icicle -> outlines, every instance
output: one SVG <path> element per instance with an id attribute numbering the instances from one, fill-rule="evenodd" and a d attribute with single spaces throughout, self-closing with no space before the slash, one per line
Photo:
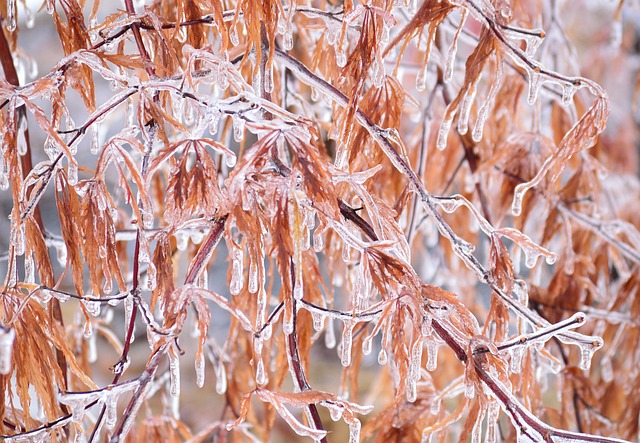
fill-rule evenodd
<path id="1" fill-rule="evenodd" d="M 429 313 L 425 312 L 423 312 L 421 326 L 421 333 L 422 337 L 430 337 L 433 332 L 432 321 L 432 317 Z"/>
<path id="2" fill-rule="evenodd" d="M 99 301 L 85 300 L 81 300 L 84 306 L 87 311 L 91 316 L 96 317 L 100 315 L 101 308 L 101 304 Z"/>
<path id="3" fill-rule="evenodd" d="M 416 89 L 418 92 L 422 92 L 426 89 L 428 72 L 426 60 L 416 78 Z"/>
<path id="4" fill-rule="evenodd" d="M 72 415 L 72 421 L 75 423 L 79 423 L 83 420 L 85 409 L 85 403 L 89 400 L 86 396 L 78 396 L 77 394 L 69 393 L 58 393 L 58 399 L 60 403 L 70 406 Z"/>
<path id="5" fill-rule="evenodd" d="M 500 405 L 496 400 L 488 402 L 490 403 L 487 406 L 487 427 L 486 432 L 485 443 L 496 443 L 497 439 L 498 421 L 500 410 Z"/>
<path id="6" fill-rule="evenodd" d="M 225 153 L 224 156 L 225 161 L 225 165 L 229 168 L 233 168 L 236 165 L 237 161 L 237 157 L 235 154 L 231 154 Z"/>
<path id="7" fill-rule="evenodd" d="M 361 424 L 359 420 L 356 419 L 355 418 L 353 422 L 349 424 L 349 443 L 359 443 L 360 436 Z"/>
<path id="8" fill-rule="evenodd" d="M 239 143 L 244 140 L 245 124 L 245 120 L 237 114 L 234 114 L 232 118 L 233 132 L 233 137 L 235 141 Z"/>
<path id="9" fill-rule="evenodd" d="M 473 383 L 471 382 L 466 382 L 465 380 L 465 386 L 464 393 L 465 397 L 469 399 L 473 399 L 475 395 L 475 388 Z"/>
<path id="10" fill-rule="evenodd" d="M 321 331 L 324 325 L 324 316 L 321 314 L 316 312 L 312 312 L 312 316 L 313 326 L 314 330 L 318 332 Z"/>
<path id="11" fill-rule="evenodd" d="M 33 258 L 33 254 L 29 253 L 25 255 L 24 266 L 25 273 L 24 282 L 28 284 L 32 284 L 35 283 L 35 268 Z"/>
<path id="12" fill-rule="evenodd" d="M 527 247 L 526 245 L 520 244 L 521 248 L 525 254 L 525 262 L 526 266 L 530 269 L 534 268 L 540 255 L 544 255 L 540 251 L 536 249 L 531 247 Z M 545 260 L 548 265 L 553 265 L 557 259 L 557 255 L 552 254 L 550 255 L 545 255 Z"/>
<path id="13" fill-rule="evenodd" d="M 526 43 L 526 48 L 525 52 L 528 57 L 533 57 L 535 54 L 538 48 L 542 42 L 545 36 L 544 31 L 539 31 L 539 35 L 526 35 L 524 39 Z"/>
<path id="14" fill-rule="evenodd" d="M 335 422 L 341 419 L 344 410 L 344 406 L 342 403 L 338 402 L 334 403 L 330 402 L 326 402 L 322 405 L 326 406 L 329 411 L 331 419 Z"/>
<path id="15" fill-rule="evenodd" d="M 231 246 L 230 254 L 232 259 L 232 275 L 230 285 L 230 293 L 233 295 L 238 295 L 244 285 L 243 262 L 243 254 L 242 250 L 234 246 Z"/>
<path id="16" fill-rule="evenodd" d="M 140 210 L 142 222 L 142 225 L 144 229 L 152 229 L 154 225 L 154 220 L 155 220 L 152 208 L 142 207 L 141 205 Z"/>
<path id="17" fill-rule="evenodd" d="M 132 315 L 133 307 L 133 302 L 132 297 L 127 296 L 124 300 L 125 323 L 125 334 L 129 333 L 128 332 L 128 325 L 130 324 Z M 131 334 L 131 340 L 133 341 L 135 334 Z"/>
<path id="18" fill-rule="evenodd" d="M 196 356 L 195 363 L 194 361 L 195 366 L 196 378 L 196 383 L 199 388 L 201 388 L 204 386 L 205 374 L 205 368 L 204 353 L 200 351 Z"/>
<path id="19" fill-rule="evenodd" d="M 130 97 L 126 102 L 125 115 L 125 119 L 127 123 L 127 126 L 131 128 L 136 126 L 136 109 L 134 105 L 134 100 Z M 97 133 L 97 125 L 92 126 Z"/>
<path id="20" fill-rule="evenodd" d="M 372 341 L 373 337 L 374 336 L 370 335 L 363 340 L 362 349 L 364 355 L 370 355 L 370 354 L 372 350 Z"/>
<path id="21" fill-rule="evenodd" d="M 431 404 L 430 411 L 432 415 L 436 415 L 439 413 L 441 405 L 441 402 L 439 398 L 437 398 L 433 400 Z"/>
<path id="22" fill-rule="evenodd" d="M 417 399 L 417 382 L 414 378 L 410 377 L 406 380 L 406 396 L 407 402 L 412 403 Z"/>
<path id="23" fill-rule="evenodd" d="M 146 284 L 147 290 L 152 291 L 156 288 L 157 282 L 157 271 L 155 266 L 150 260 L 147 264 L 147 280 Z"/>
<path id="24" fill-rule="evenodd" d="M 27 154 L 28 149 L 27 142 L 25 136 L 26 124 L 27 122 L 25 117 L 20 120 L 20 128 L 18 129 L 19 133 L 18 133 L 16 138 L 18 155 L 23 156 Z"/>
<path id="25" fill-rule="evenodd" d="M 465 95 L 461 104 L 457 127 L 459 134 L 463 135 L 468 132 L 468 124 L 471 108 L 474 102 L 476 94 L 476 87 L 472 86 L 469 91 Z"/>
<path id="26" fill-rule="evenodd" d="M 9 177 L 5 167 L 4 162 L 3 160 L 0 160 L 1 163 L 2 161 L 2 165 L 0 165 L 0 190 L 4 191 L 8 190 L 9 186 Z"/>
<path id="27" fill-rule="evenodd" d="M 384 64 L 380 58 L 376 57 L 373 64 L 373 74 L 372 72 L 373 83 L 376 88 L 379 88 L 383 86 L 386 74 Z"/>
<path id="28" fill-rule="evenodd" d="M 287 30 L 284 34 L 283 45 L 285 50 L 289 51 L 289 50 L 293 49 L 294 44 L 292 28 L 290 25 Z"/>
<path id="29" fill-rule="evenodd" d="M 106 425 L 109 430 L 113 429 L 117 421 L 117 397 L 114 393 L 110 393 L 106 397 Z"/>
<path id="30" fill-rule="evenodd" d="M 350 248 L 348 244 L 344 243 L 342 248 L 341 255 L 342 260 L 346 263 L 349 263 L 351 259 L 350 254 Z"/>
<path id="31" fill-rule="evenodd" d="M 497 62 L 495 77 L 493 84 L 492 84 L 487 98 L 479 110 L 473 131 L 472 138 L 475 142 L 479 142 L 482 138 L 484 125 L 489 115 L 490 107 L 502 84 L 503 72 L 503 64 L 502 60 Z"/>
<path id="32" fill-rule="evenodd" d="M 270 93 L 273 91 L 274 87 L 274 79 L 273 77 L 274 73 L 273 64 L 270 65 L 272 66 L 267 66 L 265 71 L 264 80 L 264 86 L 265 92 Z"/>
<path id="33" fill-rule="evenodd" d="M 47 138 L 44 145 L 44 150 L 47 155 L 52 162 L 58 155 L 60 151 L 55 142 L 51 137 L 47 137 Z"/>
<path id="34" fill-rule="evenodd" d="M 209 132 L 212 136 L 217 134 L 219 128 L 219 124 L 221 116 L 221 111 L 217 108 L 212 108 L 208 110 L 208 128 Z"/>
<path id="35" fill-rule="evenodd" d="M 248 285 L 248 291 L 254 295 L 258 290 L 258 268 L 256 263 L 252 258 L 250 262 L 249 270 Z"/>
<path id="36" fill-rule="evenodd" d="M 386 22 L 388 21 L 384 20 L 383 22 L 383 26 L 381 35 L 380 39 L 380 43 L 383 47 L 387 45 L 389 41 L 390 35 L 391 25 Z"/>
<path id="37" fill-rule="evenodd" d="M 39 299 L 41 303 L 46 304 L 52 299 L 52 293 L 50 290 L 46 289 L 40 289 L 37 293 Z"/>
<path id="38" fill-rule="evenodd" d="M 65 293 L 56 291 L 51 291 L 47 289 L 43 289 L 42 292 L 48 293 L 53 295 L 60 303 L 64 303 L 70 299 L 69 295 Z"/>
<path id="39" fill-rule="evenodd" d="M 443 120 L 439 129 L 437 141 L 436 146 L 438 150 L 444 150 L 446 147 L 448 137 L 452 123 L 452 116 L 446 113 L 444 121 Z"/>
<path id="40" fill-rule="evenodd" d="M 71 160 L 68 163 L 68 172 L 67 170 L 68 176 L 68 181 L 69 185 L 73 186 L 77 184 L 78 178 L 78 166 L 76 162 Z"/>
<path id="41" fill-rule="evenodd" d="M 304 224 L 309 230 L 313 230 L 315 226 L 316 222 L 316 212 L 312 209 L 306 209 L 304 212 Z"/>
<path id="42" fill-rule="evenodd" d="M 196 116 L 195 104 L 186 98 L 181 101 L 182 107 L 180 115 L 184 124 L 189 127 L 195 124 Z"/>
<path id="43" fill-rule="evenodd" d="M 185 232 L 178 231 L 173 234 L 176 240 L 176 248 L 180 251 L 185 251 L 187 248 L 189 239 L 189 235 L 184 233 Z"/>
<path id="44" fill-rule="evenodd" d="M 500 15 L 508 21 L 511 19 L 512 15 L 511 7 L 507 4 L 503 4 L 500 8 Z"/>
<path id="45" fill-rule="evenodd" d="M 385 348 L 381 349 L 378 355 L 377 362 L 378 360 L 379 365 L 383 366 L 387 364 L 388 359 L 386 350 L 384 349 Z"/>
<path id="46" fill-rule="evenodd" d="M 313 87 L 311 87 L 311 93 L 310 97 L 313 102 L 317 102 L 320 98 L 320 94 L 317 88 Z"/>
<path id="47" fill-rule="evenodd" d="M 295 268 L 300 269 L 300 275 L 297 276 L 296 279 L 295 285 L 293 289 L 293 296 L 296 300 L 300 300 L 303 298 L 304 294 L 304 286 L 301 271 L 301 266 L 298 266 Z"/>
<path id="48" fill-rule="evenodd" d="M 238 46 L 239 44 L 239 37 L 238 33 L 237 26 L 236 24 L 232 24 L 229 28 L 229 38 L 233 46 Z"/>
<path id="49" fill-rule="evenodd" d="M 461 198 L 456 198 L 457 196 L 452 197 L 444 199 L 439 199 L 435 201 L 442 207 L 445 212 L 450 214 L 454 212 L 461 206 L 464 204 L 464 200 Z"/>
<path id="50" fill-rule="evenodd" d="M 590 343 L 580 343 L 581 359 L 579 365 L 580 369 L 584 370 L 588 370 L 590 367 L 593 354 L 601 347 L 603 346 L 603 342 L 601 338 L 595 337 L 594 341 Z"/>
<path id="51" fill-rule="evenodd" d="M 515 345 L 517 346 L 512 347 L 510 353 L 511 357 L 510 368 L 512 373 L 516 374 L 520 374 L 522 370 L 522 364 L 523 356 L 525 349 L 524 347 Z"/>
<path id="52" fill-rule="evenodd" d="M 414 344 L 412 348 L 410 364 L 409 373 L 410 378 L 416 381 L 420 379 L 422 360 L 423 344 L 423 340 L 419 337 Z"/>
<path id="53" fill-rule="evenodd" d="M 169 353 L 170 385 L 170 394 L 173 398 L 177 398 L 180 394 L 180 379 L 179 358 Z"/>
<path id="54" fill-rule="evenodd" d="M 112 281 L 110 276 L 105 275 L 104 277 L 102 289 L 105 294 L 109 294 L 113 291 Z M 106 258 L 106 253 L 105 256 Z"/>
<path id="55" fill-rule="evenodd" d="M 15 31 L 16 27 L 16 4 L 15 0 L 7 0 L 7 10 L 6 29 L 10 32 Z"/>
<path id="56" fill-rule="evenodd" d="M 188 35 L 187 34 L 187 28 L 184 26 L 179 26 L 178 29 L 177 36 L 175 37 L 178 42 L 181 43 L 185 43 L 187 39 Z M 142 0 L 138 0 L 139 2 Z"/>
<path id="57" fill-rule="evenodd" d="M 342 333 L 341 350 L 341 363 L 343 367 L 348 367 L 351 362 L 352 341 L 353 335 L 353 329 L 357 323 L 349 320 L 345 320 Z"/>
<path id="58" fill-rule="evenodd" d="M 334 325 L 333 319 L 329 316 L 327 319 L 327 325 L 325 331 L 325 346 L 329 349 L 333 349 L 336 345 L 336 341 Z"/>
<path id="59" fill-rule="evenodd" d="M 285 335 L 289 335 L 293 332 L 294 328 L 294 315 L 293 310 L 289 310 L 285 309 L 285 312 L 283 318 L 283 323 L 282 328 Z"/>
<path id="60" fill-rule="evenodd" d="M 466 20 L 468 13 L 468 9 L 463 9 L 458 27 L 453 39 L 452 43 L 449 49 L 445 63 L 445 73 L 443 79 L 445 83 L 449 83 L 453 76 L 454 67 L 457 50 L 458 39 Z"/>
<path id="61" fill-rule="evenodd" d="M 16 228 L 15 225 L 11 231 L 10 238 L 10 242 L 14 249 L 16 255 L 19 256 L 23 255 L 25 252 L 25 228 L 24 224 L 19 224 Z M 16 223 L 20 223 L 18 220 Z"/>
<path id="62" fill-rule="evenodd" d="M 78 425 L 75 429 L 74 443 L 86 443 L 86 437 L 83 430 L 81 426 Z"/>
<path id="63" fill-rule="evenodd" d="M 336 63 L 338 67 L 343 68 L 346 64 L 347 59 L 346 54 L 344 49 L 340 43 L 337 43 L 335 50 L 336 50 Z"/>
<path id="64" fill-rule="evenodd" d="M 572 104 L 574 96 L 580 84 L 580 81 L 575 81 L 575 82 L 563 85 L 562 90 L 562 104 L 566 107 Z"/>
<path id="65" fill-rule="evenodd" d="M 99 124 L 95 123 L 91 126 L 90 135 L 90 152 L 95 155 L 96 155 L 100 152 L 99 135 L 99 130 L 98 125 Z"/>
<path id="66" fill-rule="evenodd" d="M 311 231 L 306 225 L 303 229 L 302 242 L 302 250 L 305 251 L 309 250 L 311 246 Z"/>
<path id="67" fill-rule="evenodd" d="M 537 98 L 539 90 L 543 82 L 543 78 L 540 73 L 541 73 L 541 69 L 536 66 L 535 68 L 528 70 L 529 78 L 529 87 L 528 98 L 527 100 L 529 105 L 533 105 Z"/>
<path id="68" fill-rule="evenodd" d="M 91 41 L 94 42 L 99 38 L 99 34 L 97 30 L 96 29 L 98 26 L 98 21 L 96 17 L 94 17 L 90 19 L 88 29 L 89 27 L 89 36 Z"/>
<path id="69" fill-rule="evenodd" d="M 322 233 L 320 229 L 316 229 L 316 230 L 313 235 L 313 248 L 316 253 L 320 253 L 323 249 L 324 248 L 323 239 Z"/>
<path id="70" fill-rule="evenodd" d="M 427 358 L 426 369 L 431 372 L 435 371 L 437 367 L 438 353 L 438 345 L 435 339 L 427 339 L 425 342 L 427 349 Z"/>
<path id="71" fill-rule="evenodd" d="M 326 22 L 327 27 L 324 34 L 326 41 L 330 46 L 334 46 L 340 34 L 340 27 L 330 20 Z"/>
<path id="72" fill-rule="evenodd" d="M 15 337 L 15 330 L 12 328 L 7 328 L 0 326 L 0 374 L 5 375 L 9 374 L 11 371 L 12 363 L 13 345 Z"/>
<path id="73" fill-rule="evenodd" d="M 435 316 L 442 320 L 443 320 L 449 317 L 451 313 L 451 310 L 449 306 L 443 304 L 443 305 L 436 307 L 434 310 Z"/>
<path id="74" fill-rule="evenodd" d="M 263 386 L 267 384 L 268 383 L 268 379 L 266 373 L 262 356 L 261 355 L 257 357 L 256 368 L 256 378 L 255 378 L 257 386 Z"/>

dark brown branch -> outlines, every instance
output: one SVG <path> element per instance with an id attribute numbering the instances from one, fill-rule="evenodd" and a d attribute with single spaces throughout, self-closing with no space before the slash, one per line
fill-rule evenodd
<path id="1" fill-rule="evenodd" d="M 378 241 L 378 238 L 372 226 L 361 217 L 358 215 L 356 210 L 345 203 L 340 198 L 338 201 L 340 211 L 344 218 L 352 222 L 365 233 L 366 236 L 372 241 Z"/>
<path id="2" fill-rule="evenodd" d="M 292 318 L 293 330 L 287 337 L 287 341 L 290 360 L 292 368 L 291 369 L 295 377 L 295 381 L 301 391 L 306 391 L 311 389 L 307 381 L 304 369 L 299 355 L 297 337 L 297 313 L 296 304 L 297 300 L 290 294 L 292 301 L 293 320 Z M 320 430 L 325 430 L 317 408 L 316 404 L 309 404 L 308 407 L 310 415 L 312 418 L 315 429 Z M 291 287 L 294 288 L 296 284 L 295 277 L 295 265 L 292 258 L 290 261 Z M 324 443 L 328 442 L 326 436 L 319 440 Z"/>

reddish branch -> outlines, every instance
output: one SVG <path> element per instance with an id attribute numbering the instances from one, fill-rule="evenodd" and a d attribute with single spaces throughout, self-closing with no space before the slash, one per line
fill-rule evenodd
<path id="1" fill-rule="evenodd" d="M 297 332 L 297 309 L 296 304 L 297 300 L 290 294 L 292 298 L 293 308 L 292 306 L 293 316 L 292 322 L 293 326 L 293 330 L 287 337 L 287 348 L 289 353 L 292 372 L 295 376 L 295 381 L 301 391 L 306 391 L 311 389 L 308 383 L 300 357 L 298 349 Z M 309 404 L 308 409 L 312 419 L 315 429 L 320 430 L 325 430 L 323 425 L 316 404 Z M 295 279 L 295 270 L 292 258 L 290 261 L 291 287 L 294 288 L 296 284 Z M 319 441 L 324 443 L 328 443 L 326 436 Z"/>

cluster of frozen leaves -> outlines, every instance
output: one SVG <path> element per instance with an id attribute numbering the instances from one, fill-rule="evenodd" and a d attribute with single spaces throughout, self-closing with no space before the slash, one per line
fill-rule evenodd
<path id="1" fill-rule="evenodd" d="M 280 419 L 297 435 L 326 442 L 335 420 L 343 422 L 350 440 L 430 441 L 434 438 L 485 441 L 613 441 L 638 437 L 638 358 L 639 221 L 602 177 L 605 166 L 620 167 L 608 154 L 614 141 L 603 133 L 612 106 L 603 88 L 586 77 L 565 75 L 578 67 L 558 62 L 557 46 L 571 53 L 555 1 L 511 2 L 504 0 L 345 1 L 339 7 L 325 1 L 142 1 L 125 0 L 122 11 L 96 0 L 87 15 L 83 0 L 46 0 L 40 20 L 53 20 L 65 55 L 49 72 L 26 84 L 17 68 L 26 64 L 17 45 L 16 1 L 8 1 L 0 52 L 6 80 L 0 83 L 1 123 L 0 187 L 11 201 L 11 227 L 0 313 L 0 434 L 9 441 L 75 438 L 92 441 L 105 434 L 113 441 L 202 441 L 212 436 L 265 441 L 276 433 Z M 197 386 L 224 400 L 224 407 L 203 417 L 180 417 Z M 190 355 L 196 386 L 180 387 Z M 225 282 L 209 281 L 219 265 L 221 255 L 228 270 Z M 93 374 L 110 368 L 112 381 L 101 388 Z M 42 151 L 29 139 L 30 129 L 45 135 Z M 98 347 L 116 350 L 114 362 L 98 358 Z M 133 346 L 136 329 L 145 331 L 148 347 Z M 316 342 L 337 356 L 331 370 Z M 41 214 L 46 199 L 55 200 L 55 214 Z M 85 108 L 78 114 L 71 105 L 77 95 Z M 207 371 L 215 375 L 215 390 L 206 383 Z M 595 370 L 593 353 L 604 347 Z M 27 27 L 34 15 L 25 11 Z"/>

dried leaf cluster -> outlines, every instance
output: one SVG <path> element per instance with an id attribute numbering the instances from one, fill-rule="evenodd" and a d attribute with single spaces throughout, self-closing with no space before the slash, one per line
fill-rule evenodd
<path id="1" fill-rule="evenodd" d="M 571 19 L 594 13 L 581 2 L 505 0 L 158 0 L 145 2 L 124 0 L 122 9 L 100 0 L 45 0 L 37 13 L 15 0 L 1 1 L 0 59 L 5 77 L 0 82 L 0 187 L 9 222 L 0 309 L 0 434 L 3 441 L 290 441 L 301 437 L 318 441 L 430 441 L 608 442 L 638 439 L 640 404 L 640 220 L 634 206 L 640 193 L 633 149 L 635 134 L 633 116 L 605 92 L 607 62 L 628 70 L 635 37 L 624 29 L 625 0 L 600 27 L 612 35 L 593 35 L 579 54 L 572 41 Z M 43 23 L 52 23 L 65 56 L 48 72 L 24 77 L 31 57 L 21 49 L 18 35 L 38 33 Z"/>

